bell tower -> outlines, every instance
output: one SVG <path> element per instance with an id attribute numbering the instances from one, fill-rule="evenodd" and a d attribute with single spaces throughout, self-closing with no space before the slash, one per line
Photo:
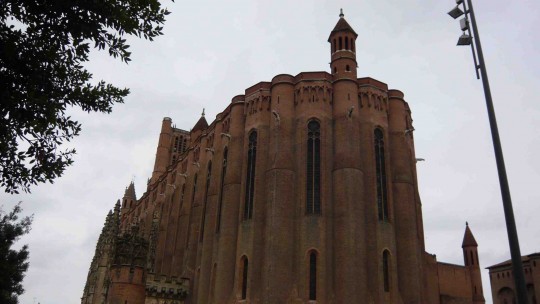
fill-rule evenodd
<path id="1" fill-rule="evenodd" d="M 478 245 L 467 222 L 462 245 L 465 267 L 469 270 L 471 277 L 471 285 L 473 293 L 473 304 L 484 304 L 485 300 L 483 294 L 483 293 L 480 269 L 480 262 L 478 256 Z"/>
<path id="2" fill-rule="evenodd" d="M 358 35 L 356 33 L 344 18 L 343 10 L 341 9 L 339 17 L 340 18 L 332 31 L 328 39 L 331 46 L 331 63 L 330 61 L 331 72 L 334 76 L 334 80 L 342 79 L 343 78 L 356 80 L 357 76 L 357 72 L 356 50 L 356 39 Z"/>
<path id="3" fill-rule="evenodd" d="M 335 270 L 339 276 L 334 277 L 335 294 L 334 303 L 374 303 L 370 299 L 370 292 L 367 285 L 369 278 L 367 270 L 366 232 L 364 228 L 366 223 L 365 209 L 357 206 L 365 206 L 364 175 L 362 167 L 360 146 L 357 141 L 360 137 L 359 110 L 353 111 L 358 105 L 358 86 L 356 68 L 355 42 L 357 35 L 344 18 L 342 10 L 339 19 L 331 33 L 328 40 L 331 46 L 331 58 L 333 101 L 332 107 L 333 135 L 332 196 L 333 243 L 332 248 Z"/>

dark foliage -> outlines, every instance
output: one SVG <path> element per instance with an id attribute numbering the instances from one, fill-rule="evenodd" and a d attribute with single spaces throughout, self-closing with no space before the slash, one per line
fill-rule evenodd
<path id="1" fill-rule="evenodd" d="M 22 281 L 29 265 L 28 261 L 29 253 L 27 245 L 25 245 L 18 251 L 11 248 L 14 243 L 22 236 L 30 231 L 30 227 L 32 222 L 32 217 L 24 217 L 19 221 L 18 215 L 22 210 L 19 202 L 10 213 L 6 213 L 0 208 L 0 303 L 11 304 L 18 304 L 18 296 L 24 292 Z"/>
<path id="2" fill-rule="evenodd" d="M 128 64 L 131 53 L 125 39 L 126 34 L 150 40 L 162 34 L 162 25 L 169 12 L 161 6 L 159 0 L 0 0 L 0 185 L 7 193 L 29 192 L 31 185 L 44 182 L 53 182 L 73 161 L 74 149 L 61 150 L 61 145 L 77 136 L 81 130 L 81 125 L 66 114 L 66 110 L 72 107 L 79 108 L 87 112 L 98 112 L 109 113 L 115 103 L 121 103 L 130 90 L 118 88 L 103 81 L 91 83 L 92 74 L 83 67 L 83 63 L 89 60 L 90 49 L 107 50 L 110 55 Z"/>

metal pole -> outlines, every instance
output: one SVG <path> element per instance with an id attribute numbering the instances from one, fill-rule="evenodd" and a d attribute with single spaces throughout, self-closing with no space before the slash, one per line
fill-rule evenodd
<path id="1" fill-rule="evenodd" d="M 494 148 L 504 209 L 506 223 L 509 242 L 511 255 L 514 280 L 517 296 L 518 304 L 527 304 L 528 302 L 520 251 L 515 220 L 513 210 L 508 182 L 501 145 L 490 89 L 487 72 L 482 50 L 477 26 L 472 3 L 472 0 L 467 0 L 471 17 L 475 43 L 477 47 L 479 63 L 485 96 Z"/>

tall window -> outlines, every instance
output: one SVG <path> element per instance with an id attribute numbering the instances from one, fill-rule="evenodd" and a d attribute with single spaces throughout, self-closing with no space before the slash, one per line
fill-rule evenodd
<path id="1" fill-rule="evenodd" d="M 253 208 L 254 191 L 255 175 L 256 156 L 257 136 L 257 131 L 252 131 L 249 136 L 248 152 L 247 159 L 247 170 L 246 187 L 245 198 L 244 219 L 246 220 L 252 218 Z"/>
<path id="2" fill-rule="evenodd" d="M 197 174 L 195 174 L 193 184 L 193 188 L 191 202 L 191 208 L 190 213 L 189 222 L 191 222 L 191 216 L 193 211 L 192 209 L 194 205 L 195 195 L 197 187 Z M 185 247 L 188 248 L 190 236 L 190 226 L 188 226 L 188 229 L 186 239 Z"/>
<path id="3" fill-rule="evenodd" d="M 389 272 L 389 254 L 388 250 L 385 250 L 383 253 L 383 270 L 384 290 L 385 292 L 389 292 L 390 291 Z"/>
<path id="4" fill-rule="evenodd" d="M 206 179 L 206 184 L 205 195 L 202 213 L 202 218 L 200 232 L 200 241 L 202 241 L 204 236 L 205 221 L 206 215 L 206 208 L 208 200 L 208 192 L 210 184 L 211 176 L 212 162 L 210 161 L 208 165 L 208 167 Z"/>
<path id="5" fill-rule="evenodd" d="M 319 122 L 313 120 L 308 123 L 307 157 L 306 174 L 306 214 L 321 214 L 320 184 L 320 126 Z"/>
<path id="6" fill-rule="evenodd" d="M 180 209 L 182 208 L 184 200 L 185 189 L 185 185 L 186 185 L 184 181 L 184 184 L 182 186 L 180 198 Z"/>
<path id="7" fill-rule="evenodd" d="M 194 204 L 195 197 L 197 186 L 197 174 L 195 174 L 194 178 L 193 187 L 191 203 L 192 207 Z"/>
<path id="8" fill-rule="evenodd" d="M 248 274 L 248 261 L 247 257 L 244 256 L 242 259 L 243 263 L 242 264 L 242 275 L 241 294 L 241 299 L 246 299 L 247 297 Z"/>
<path id="9" fill-rule="evenodd" d="M 222 207 L 224 192 L 223 193 L 224 187 L 224 182 L 226 173 L 228 158 L 228 150 L 226 146 L 223 153 L 222 175 L 221 176 L 220 189 L 217 214 L 216 229 L 216 233 L 219 233 L 220 229 L 221 219 Z"/>
<path id="10" fill-rule="evenodd" d="M 309 259 L 309 300 L 316 300 L 317 282 L 317 253 L 313 250 L 310 254 Z"/>
<path id="11" fill-rule="evenodd" d="M 386 176 L 385 162 L 384 141 L 383 132 L 380 128 L 376 128 L 374 132 L 375 140 L 374 144 L 375 148 L 376 174 L 377 194 L 378 214 L 379 220 L 384 221 L 388 221 L 387 187 Z"/>

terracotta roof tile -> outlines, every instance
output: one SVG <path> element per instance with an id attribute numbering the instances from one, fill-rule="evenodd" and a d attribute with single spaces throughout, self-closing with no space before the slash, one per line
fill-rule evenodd
<path id="1" fill-rule="evenodd" d="M 197 123 L 195 125 L 192 130 L 192 132 L 195 132 L 201 130 L 206 130 L 204 129 L 208 128 L 208 124 L 204 116 L 201 116 L 201 117 Z"/>
<path id="2" fill-rule="evenodd" d="M 462 245 L 462 248 L 472 246 L 477 247 L 478 245 L 467 223 L 466 227 Z"/>

